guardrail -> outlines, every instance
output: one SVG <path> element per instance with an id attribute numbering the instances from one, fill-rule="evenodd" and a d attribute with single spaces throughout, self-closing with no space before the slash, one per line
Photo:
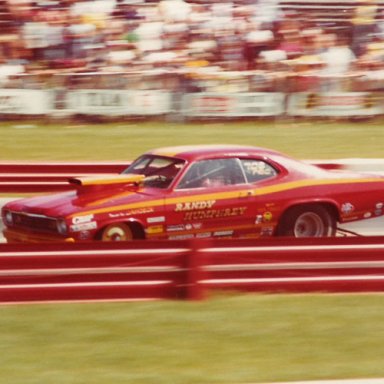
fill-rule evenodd
<path id="1" fill-rule="evenodd" d="M 143 241 L 112 243 L 50 244 L 25 245 L 0 244 L 0 303 L 56 301 L 76 301 L 150 299 L 183 299 L 196 300 L 203 299 L 209 291 L 222 290 L 260 292 L 384 292 L 384 237 L 359 237 L 355 238 L 309 239 L 228 240 L 181 241 L 163 242 Z"/>
<path id="2" fill-rule="evenodd" d="M 130 162 L 122 163 L 113 162 L 97 163 L 16 163 L 6 162 L 8 163 L 0 163 L 0 193 L 22 193 L 43 192 L 64 191 L 74 188 L 66 181 L 71 177 L 99 176 L 119 173 L 125 169 Z"/>
<path id="3" fill-rule="evenodd" d="M 100 176 L 120 173 L 129 165 L 128 161 L 124 163 L 117 162 L 81 163 L 50 163 L 0 162 L 0 193 L 23 193 L 46 192 L 63 191 L 75 188 L 67 182 L 72 177 Z M 340 160 L 309 160 L 307 161 L 325 169 L 340 169 L 367 172 L 384 172 L 384 159 L 342 159 Z"/>

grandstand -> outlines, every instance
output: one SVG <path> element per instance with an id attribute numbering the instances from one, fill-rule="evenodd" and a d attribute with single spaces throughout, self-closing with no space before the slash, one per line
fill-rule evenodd
<path id="1" fill-rule="evenodd" d="M 236 93 L 243 92 L 349 92 L 382 91 L 384 79 L 384 0 L 234 0 L 230 1 L 196 0 L 129 0 L 55 1 L 1 0 L 0 5 L 0 89 L 53 89 L 61 94 L 74 89 L 106 89 L 166 91 L 177 94 L 204 92 Z M 364 106 L 372 104 L 372 100 L 380 100 L 375 96 L 369 96 Z M 5 90 L 3 100 L 11 100 Z"/>
<path id="2" fill-rule="evenodd" d="M 361 22 L 365 25 L 379 23 L 384 19 L 384 0 L 373 1 L 329 0 L 320 1 L 302 0 L 291 1 L 287 0 L 239 0 L 227 1 L 191 0 L 181 1 L 173 0 L 177 3 L 174 7 L 179 13 L 181 4 L 189 4 L 192 17 L 188 17 L 188 21 L 194 23 L 190 25 L 190 34 L 195 28 L 199 17 L 201 21 L 201 26 L 207 24 L 204 18 L 208 13 L 227 18 L 230 12 L 238 25 L 240 18 L 242 22 L 250 20 L 260 24 L 257 28 L 278 28 L 278 23 L 290 18 L 301 24 L 294 27 L 300 30 L 318 27 L 330 32 L 352 37 L 355 25 Z M 20 38 L 28 47 L 28 31 L 32 30 L 32 24 L 40 22 L 39 29 L 44 28 L 44 23 L 55 24 L 55 26 L 62 26 L 74 23 L 73 14 L 77 15 L 83 11 L 86 15 L 81 22 L 86 31 L 85 25 L 89 25 L 90 14 L 93 14 L 93 22 L 101 36 L 98 42 L 122 37 L 122 30 L 132 32 L 138 21 L 146 22 L 159 21 L 159 14 L 154 10 L 159 8 L 159 4 L 165 3 L 170 1 L 121 0 L 73 1 L 37 1 L 33 2 L 25 0 L 0 0 L 0 45 L 5 60 L 11 49 L 21 49 Z M 38 32 L 37 27 L 31 32 L 34 38 L 44 38 L 44 32 Z M 210 40 L 213 31 L 206 30 L 202 39 Z M 26 59 L 25 50 L 20 56 Z M 111 24 L 105 25 L 107 19 Z M 54 55 L 51 51 L 47 56 Z M 273 22 L 273 27 L 267 24 Z M 280 38 L 275 33 L 275 39 Z M 88 21 L 83 20 L 88 17 Z"/>
<path id="3" fill-rule="evenodd" d="M 13 23 L 12 20 L 12 16 L 9 10 L 8 3 L 6 0 L 1 0 L 0 3 L 0 35 L 3 35 L 12 32 L 12 27 Z"/>

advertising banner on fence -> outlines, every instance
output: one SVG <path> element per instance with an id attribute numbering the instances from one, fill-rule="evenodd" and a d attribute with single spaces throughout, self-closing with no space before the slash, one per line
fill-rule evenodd
<path id="1" fill-rule="evenodd" d="M 76 90 L 68 92 L 66 96 L 66 107 L 75 114 L 101 115 L 105 116 L 156 115 L 165 114 L 171 112 L 171 104 L 172 96 L 171 92 L 156 90 L 141 91 L 139 90 L 128 91 L 124 90 L 101 90 L 96 89 L 92 90 Z"/>
<path id="2" fill-rule="evenodd" d="M 286 115 L 308 117 L 359 117 L 384 115 L 384 93 L 376 92 L 312 93 L 304 92 L 288 94 L 273 92 L 239 93 L 224 93 L 203 92 L 178 95 L 170 91 L 154 90 L 123 90 L 101 89 L 64 90 L 60 94 L 56 90 L 8 89 L 0 89 L 0 114 L 27 115 L 50 115 L 63 110 L 67 115 L 128 116 L 146 116 L 167 115 L 175 112 L 185 117 L 214 117 L 218 118 L 265 117 L 272 117 Z"/>
<path id="3" fill-rule="evenodd" d="M 283 114 L 285 110 L 285 94 L 281 93 L 192 93 L 183 95 L 182 106 L 182 115 L 192 117 L 238 117 L 277 116 Z"/>
<path id="4" fill-rule="evenodd" d="M 366 116 L 380 115 L 384 113 L 384 95 L 379 93 L 357 92 L 349 92 L 347 93 L 297 93 L 291 94 L 288 100 L 287 114 L 295 116 L 343 117 Z"/>
<path id="5" fill-rule="evenodd" d="M 52 108 L 52 104 L 53 100 L 51 91 L 47 90 L 14 89 L 0 89 L 0 114 L 30 115 L 44 115 L 49 114 Z"/>

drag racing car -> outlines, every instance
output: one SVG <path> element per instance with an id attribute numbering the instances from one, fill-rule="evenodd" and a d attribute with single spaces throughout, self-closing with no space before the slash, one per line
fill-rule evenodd
<path id="1" fill-rule="evenodd" d="M 4 236 L 8 242 L 50 242 L 127 241 L 137 239 L 163 239 L 218 238 L 282 236 L 303 237 L 328 237 L 336 235 L 339 224 L 381 216 L 384 211 L 384 176 L 323 169 L 313 164 L 298 160 L 272 150 L 248 146 L 222 145 L 207 145 L 160 148 L 143 154 L 129 165 L 121 174 L 95 178 L 73 178 L 69 180 L 73 187 L 71 191 L 15 200 L 5 205 L 2 210 L 2 219 L 5 225 Z"/>

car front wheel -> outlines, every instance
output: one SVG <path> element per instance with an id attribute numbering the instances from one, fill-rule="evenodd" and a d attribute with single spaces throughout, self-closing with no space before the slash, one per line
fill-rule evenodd
<path id="1" fill-rule="evenodd" d="M 322 206 L 298 206 L 290 209 L 285 213 L 279 225 L 277 233 L 278 236 L 290 236 L 298 238 L 301 237 L 330 237 L 335 235 L 336 231 L 336 221 L 328 209 Z"/>
<path id="2" fill-rule="evenodd" d="M 133 234 L 130 227 L 127 224 L 123 223 L 114 223 L 116 224 L 111 224 L 104 228 L 104 229 L 101 234 L 101 240 L 104 241 L 128 241 L 133 240 Z"/>

